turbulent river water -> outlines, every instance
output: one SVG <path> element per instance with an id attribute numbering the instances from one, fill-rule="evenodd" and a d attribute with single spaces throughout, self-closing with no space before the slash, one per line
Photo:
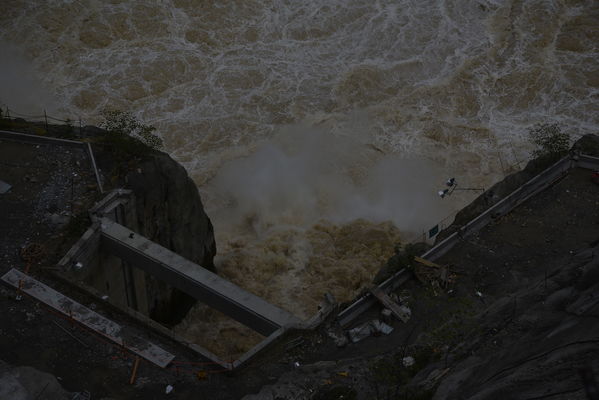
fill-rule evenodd
<path id="1" fill-rule="evenodd" d="M 0 102 L 20 112 L 37 112 L 45 107 L 59 116 L 79 116 L 94 123 L 103 108 L 128 110 L 157 127 L 168 152 L 185 166 L 198 185 L 217 232 L 219 274 L 304 318 L 312 315 L 326 290 L 344 302 L 366 285 L 400 240 L 409 240 L 473 198 L 473 193 L 462 192 L 442 201 L 435 193 L 451 175 L 467 186 L 485 187 L 529 158 L 526 128 L 538 122 L 557 122 L 574 137 L 599 131 L 599 9 L 596 1 L 554 0 L 231 0 L 224 2 L 201 0 L 4 0 L 0 20 Z M 221 353 L 236 355 L 258 338 L 200 305 L 175 330 Z"/>

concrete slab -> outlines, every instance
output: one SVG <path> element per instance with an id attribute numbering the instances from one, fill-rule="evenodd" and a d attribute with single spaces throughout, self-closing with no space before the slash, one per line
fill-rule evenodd
<path id="1" fill-rule="evenodd" d="M 116 343 L 123 346 L 134 353 L 162 368 L 166 367 L 175 357 L 161 348 L 127 331 L 127 329 L 80 304 L 16 269 L 12 269 L 0 278 L 5 282 L 27 294 L 39 301 L 43 302 L 58 311 Z"/>
<path id="2" fill-rule="evenodd" d="M 106 218 L 102 218 L 101 223 L 102 240 L 101 245 L 103 250 L 119 257 L 125 261 L 157 277 L 168 284 L 181 290 L 193 297 L 222 312 L 265 336 L 270 335 L 281 327 L 292 325 L 301 324 L 301 320 L 292 314 L 271 304 L 196 264 L 159 245 L 115 222 Z"/>

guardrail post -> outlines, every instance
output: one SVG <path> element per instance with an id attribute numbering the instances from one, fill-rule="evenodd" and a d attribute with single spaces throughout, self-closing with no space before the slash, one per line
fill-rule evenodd
<path id="1" fill-rule="evenodd" d="M 46 111 L 44 108 L 44 113 L 45 123 L 46 133 L 48 133 L 48 120 Z"/>

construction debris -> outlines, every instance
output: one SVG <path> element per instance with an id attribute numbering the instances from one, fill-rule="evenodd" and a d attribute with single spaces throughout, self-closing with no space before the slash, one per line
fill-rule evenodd
<path id="1" fill-rule="evenodd" d="M 387 324 L 378 320 L 374 320 L 370 322 L 377 333 L 378 332 L 382 333 L 386 335 L 390 334 L 393 330 L 393 328 Z"/>
<path id="2" fill-rule="evenodd" d="M 390 323 L 391 321 L 392 313 L 390 309 L 384 308 L 381 312 L 381 319 L 386 323 Z"/>
<path id="3" fill-rule="evenodd" d="M 400 320 L 405 323 L 410 319 L 411 315 L 411 310 L 406 306 L 401 306 L 394 302 L 383 290 L 378 287 L 374 287 L 376 288 L 371 289 L 371 293 L 388 309 Z"/>
<path id="4" fill-rule="evenodd" d="M 414 259 L 417 263 L 414 269 L 415 276 L 422 284 L 431 284 L 436 297 L 438 291 L 441 291 L 441 288 L 446 288 L 455 281 L 456 274 L 452 274 L 448 266 L 442 266 L 420 257 L 414 257 Z"/>
<path id="5" fill-rule="evenodd" d="M 353 343 L 356 343 L 366 338 L 371 335 L 372 331 L 372 326 L 371 328 L 370 323 L 366 323 L 366 324 L 361 325 L 348 331 L 348 335 L 350 339 Z"/>
<path id="6" fill-rule="evenodd" d="M 372 320 L 348 331 L 347 333 L 350 339 L 354 344 L 372 335 L 377 335 L 381 333 L 387 335 L 394 331 L 392 327 L 378 320 Z"/>
<path id="7" fill-rule="evenodd" d="M 328 331 L 327 334 L 329 337 L 333 339 L 337 347 L 345 347 L 348 343 L 348 339 L 346 335 L 342 333 L 338 333 L 333 331 Z"/>

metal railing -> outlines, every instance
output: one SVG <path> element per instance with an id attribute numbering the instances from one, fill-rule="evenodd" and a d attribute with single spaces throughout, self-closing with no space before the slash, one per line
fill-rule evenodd
<path id="1" fill-rule="evenodd" d="M 39 115 L 20 113 L 11 109 L 5 104 L 0 104 L 0 118 L 4 119 L 13 120 L 20 118 L 25 119 L 29 122 L 34 123 L 43 123 L 47 132 L 49 128 L 50 124 L 70 126 L 74 128 L 78 128 L 79 134 L 81 134 L 86 123 L 80 116 L 72 119 L 68 117 L 65 119 L 56 117 L 48 114 L 44 108 L 43 115 Z"/>

